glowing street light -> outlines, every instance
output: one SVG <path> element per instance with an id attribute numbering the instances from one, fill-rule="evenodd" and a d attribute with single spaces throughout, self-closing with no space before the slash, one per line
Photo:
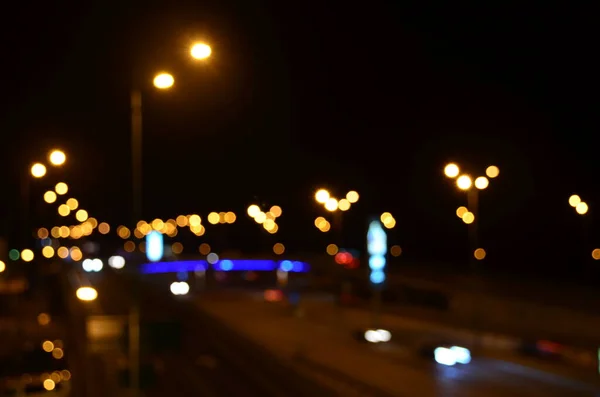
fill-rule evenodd
<path id="1" fill-rule="evenodd" d="M 55 166 L 59 166 L 63 165 L 66 161 L 66 156 L 64 152 L 60 150 L 53 150 L 49 155 L 49 160 L 51 164 Z"/>
<path id="2" fill-rule="evenodd" d="M 485 177 L 483 176 L 479 176 L 481 177 L 476 178 L 474 184 L 477 189 L 481 190 L 486 189 L 489 185 L 489 180 Z"/>
<path id="3" fill-rule="evenodd" d="M 456 164 L 452 163 L 449 163 L 444 169 L 444 174 L 449 178 L 456 178 L 458 175 L 460 171 L 458 166 Z"/>
<path id="4" fill-rule="evenodd" d="M 154 86 L 159 89 L 167 89 L 171 88 L 174 84 L 174 78 L 171 74 L 163 72 L 156 75 L 153 81 Z"/>
<path id="5" fill-rule="evenodd" d="M 575 208 L 576 212 L 581 215 L 585 215 L 588 212 L 589 208 L 586 202 L 581 201 L 583 202 L 578 203 Z"/>
<path id="6" fill-rule="evenodd" d="M 318 203 L 323 204 L 325 204 L 330 198 L 331 197 L 329 192 L 325 189 L 320 189 L 316 192 L 315 197 L 315 199 Z"/>
<path id="7" fill-rule="evenodd" d="M 569 198 L 569 205 L 574 208 L 576 208 L 578 204 L 580 204 L 582 200 L 581 200 L 580 196 L 576 195 L 571 195 Z"/>
<path id="8" fill-rule="evenodd" d="M 45 176 L 47 171 L 46 166 L 40 163 L 36 163 L 32 165 L 31 170 L 31 175 L 36 178 L 40 178 L 44 176 Z"/>
<path id="9" fill-rule="evenodd" d="M 466 175 L 461 175 L 456 181 L 457 187 L 462 190 L 468 190 L 471 188 L 472 184 L 472 180 L 470 176 Z"/>
<path id="10" fill-rule="evenodd" d="M 492 179 L 498 177 L 499 173 L 500 172 L 498 167 L 493 165 L 492 165 L 488 167 L 487 166 L 486 173 L 487 177 L 492 178 Z"/>
<path id="11" fill-rule="evenodd" d="M 190 50 L 190 55 L 195 59 L 201 60 L 209 58 L 211 56 L 212 50 L 210 46 L 204 43 L 196 43 L 194 44 L 193 44 Z"/>

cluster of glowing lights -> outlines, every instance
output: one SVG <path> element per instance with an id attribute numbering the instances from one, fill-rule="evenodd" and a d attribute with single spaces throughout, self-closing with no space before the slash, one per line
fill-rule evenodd
<path id="1" fill-rule="evenodd" d="M 474 222 L 475 220 L 475 215 L 466 208 L 465 206 L 460 206 L 456 211 L 456 215 L 466 224 L 470 224 Z"/>
<path id="2" fill-rule="evenodd" d="M 347 193 L 345 198 L 339 199 L 332 197 L 329 191 L 325 189 L 319 189 L 315 194 L 315 199 L 318 203 L 323 205 L 326 210 L 333 212 L 338 210 L 343 211 L 348 211 L 351 207 L 351 205 L 357 203 L 359 199 L 359 194 L 355 191 L 350 191 Z"/>
<path id="3" fill-rule="evenodd" d="M 254 203 L 247 208 L 247 212 L 248 216 L 252 218 L 255 222 L 262 225 L 265 230 L 271 234 L 277 233 L 279 227 L 275 220 L 282 216 L 282 211 L 281 207 L 276 205 L 271 207 L 268 212 L 263 212 L 259 206 Z"/>
<path id="4" fill-rule="evenodd" d="M 345 268 L 352 269 L 359 267 L 359 263 L 358 259 L 353 256 L 350 252 L 344 251 L 340 251 L 335 254 L 334 259 L 337 264 L 340 265 L 344 266 Z"/>
<path id="5" fill-rule="evenodd" d="M 316 228 L 325 233 L 331 230 L 331 225 L 329 221 L 328 221 L 323 217 L 320 216 L 315 219 L 314 224 Z"/>
<path id="6" fill-rule="evenodd" d="M 389 229 L 393 229 L 396 225 L 396 221 L 392 214 L 388 212 L 385 212 L 381 214 L 380 219 L 381 223 L 383 224 L 385 228 Z"/>
<path id="7" fill-rule="evenodd" d="M 455 179 L 457 187 L 461 190 L 468 190 L 474 187 L 479 190 L 485 190 L 489 185 L 489 178 L 492 179 L 498 177 L 499 173 L 499 168 L 493 165 L 486 168 L 486 176 L 478 176 L 474 181 L 470 175 L 466 174 L 460 174 L 460 169 L 458 165 L 450 162 L 444 169 L 444 173 L 448 178 Z"/>
<path id="8" fill-rule="evenodd" d="M 199 60 L 203 60 L 207 59 L 211 56 L 212 52 L 211 48 L 208 44 L 202 43 L 194 43 L 190 48 L 190 56 L 194 59 Z M 167 72 L 160 72 L 154 77 L 153 82 L 154 86 L 158 89 L 164 90 L 169 89 L 174 85 L 175 81 L 174 76 Z"/>
<path id="9" fill-rule="evenodd" d="M 589 208 L 588 204 L 581 199 L 580 196 L 576 195 L 571 195 L 568 201 L 570 206 L 574 208 L 577 213 L 581 215 L 585 215 L 588 212 Z"/>
<path id="10" fill-rule="evenodd" d="M 54 150 L 49 153 L 48 157 L 49 163 L 53 166 L 62 166 L 66 161 L 66 156 L 64 152 L 60 150 Z M 40 178 L 44 177 L 47 173 L 47 166 L 40 162 L 36 162 L 31 166 L 30 171 L 31 175 L 35 178 Z"/>

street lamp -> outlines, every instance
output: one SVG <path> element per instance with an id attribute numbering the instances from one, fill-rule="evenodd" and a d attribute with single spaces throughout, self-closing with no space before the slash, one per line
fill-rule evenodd
<path id="1" fill-rule="evenodd" d="M 204 43 L 196 43 L 192 45 L 190 50 L 190 54 L 194 59 L 201 60 L 209 58 L 212 52 L 212 50 L 210 46 Z"/>
<path id="2" fill-rule="evenodd" d="M 142 94 L 141 89 L 135 88 L 131 91 L 130 101 L 131 113 L 131 141 L 133 206 L 132 216 L 134 225 L 142 216 L 142 161 L 143 153 Z M 211 47 L 205 43 L 194 43 L 190 49 L 190 55 L 193 59 L 202 60 L 209 58 L 212 53 Z M 154 77 L 153 82 L 154 87 L 161 90 L 165 90 L 171 88 L 174 84 L 175 80 L 174 76 L 166 72 L 161 72 Z"/>
<path id="3" fill-rule="evenodd" d="M 167 89 L 171 88 L 174 84 L 174 78 L 171 74 L 164 72 L 163 72 L 156 75 L 153 81 L 154 86 L 159 89 Z"/>
<path id="4" fill-rule="evenodd" d="M 93 301 L 97 299 L 98 295 L 97 290 L 92 287 L 81 287 L 76 290 L 76 297 L 80 300 L 86 302 L 88 302 Z"/>
<path id="5" fill-rule="evenodd" d="M 49 154 L 49 159 L 50 163 L 54 166 L 62 166 L 66 161 L 66 156 L 64 152 L 60 150 L 56 149 Z"/>
<path id="6" fill-rule="evenodd" d="M 31 170 L 31 175 L 35 178 L 40 178 L 46 175 L 47 171 L 47 169 L 45 165 L 41 163 L 36 163 L 32 165 Z"/>

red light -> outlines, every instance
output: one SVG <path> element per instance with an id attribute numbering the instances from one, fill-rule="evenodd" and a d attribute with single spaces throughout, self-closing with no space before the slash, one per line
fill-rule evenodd
<path id="1" fill-rule="evenodd" d="M 354 258 L 353 258 L 352 254 L 351 254 L 347 252 L 340 252 L 336 254 L 335 259 L 336 263 L 342 265 L 350 265 L 352 262 Z"/>
<path id="2" fill-rule="evenodd" d="M 283 296 L 283 294 L 281 290 L 266 290 L 264 294 L 264 297 L 266 301 L 271 302 L 277 302 L 282 300 Z"/>

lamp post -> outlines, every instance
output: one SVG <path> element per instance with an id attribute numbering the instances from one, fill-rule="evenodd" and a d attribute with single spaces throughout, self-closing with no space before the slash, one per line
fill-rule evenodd
<path id="1" fill-rule="evenodd" d="M 142 219 L 143 207 L 143 122 L 142 99 L 142 90 L 138 88 L 133 88 L 130 96 L 131 118 L 131 147 L 133 203 L 132 208 L 132 225 L 135 229 L 138 220 Z M 133 397 L 137 397 L 139 393 L 140 351 L 140 321 L 139 286 L 134 285 L 133 298 L 129 316 L 129 350 L 130 372 L 130 385 Z M 153 85 L 158 89 L 163 90 L 170 89 L 175 83 L 174 77 L 166 72 L 160 72 L 153 78 Z M 207 59 L 212 53 L 210 46 L 204 43 L 194 43 L 190 49 L 190 57 L 199 60 Z"/>
<path id="2" fill-rule="evenodd" d="M 142 218 L 143 206 L 142 195 L 143 197 L 143 175 L 142 171 L 143 167 L 143 128 L 142 97 L 142 90 L 138 88 L 134 88 L 131 92 L 130 97 L 131 119 L 131 149 L 133 202 L 132 213 L 134 227 L 138 220 Z M 175 81 L 174 76 L 166 72 L 161 72 L 156 75 L 153 80 L 153 84 L 155 88 L 162 90 L 170 89 L 174 85 Z M 202 60 L 209 58 L 212 53 L 211 47 L 204 43 L 194 43 L 190 49 L 190 55 L 193 59 Z"/>
<path id="3" fill-rule="evenodd" d="M 478 261 L 483 260 L 486 256 L 486 252 L 484 248 L 479 247 L 478 220 L 479 216 L 479 191 L 486 189 L 489 185 L 489 178 L 496 178 L 499 174 L 499 169 L 495 166 L 489 166 L 486 170 L 486 176 L 480 176 L 473 180 L 470 175 L 466 174 L 461 175 L 459 166 L 453 163 L 449 163 L 444 169 L 444 174 L 451 179 L 455 179 L 457 188 L 467 193 L 467 207 L 460 207 L 456 213 L 468 227 L 468 233 L 470 252 L 469 261 L 472 273 L 478 275 Z M 472 314 L 472 320 L 474 328 L 477 326 L 478 320 L 477 300 L 474 294 Z M 473 344 L 477 345 L 477 339 L 475 336 Z"/>

